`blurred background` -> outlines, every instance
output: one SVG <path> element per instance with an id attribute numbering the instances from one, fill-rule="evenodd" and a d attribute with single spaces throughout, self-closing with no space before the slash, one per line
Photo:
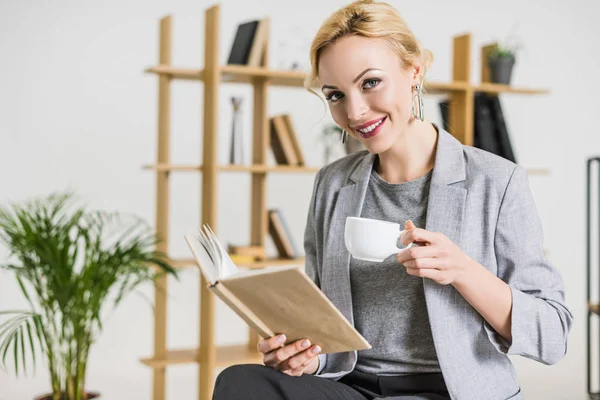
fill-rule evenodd
<path id="1" fill-rule="evenodd" d="M 173 17 L 172 65 L 184 68 L 202 68 L 204 61 L 204 11 L 215 3 L 202 0 L 1 1 L 0 9 L 0 204 L 5 205 L 73 187 L 92 208 L 137 214 L 153 226 L 155 222 L 156 186 L 155 172 L 141 168 L 156 161 L 157 138 L 158 78 L 143 71 L 159 62 L 159 19 L 169 14 Z M 526 399 L 587 399 L 586 376 L 586 160 L 600 152 L 600 137 L 595 119 L 600 110 L 596 91 L 600 89 L 600 54 L 597 50 L 599 2 L 592 0 L 516 1 L 462 0 L 458 1 L 426 0 L 416 2 L 389 0 L 398 9 L 423 45 L 434 53 L 434 62 L 428 74 L 429 81 L 448 82 L 452 80 L 452 37 L 465 33 L 472 34 L 471 84 L 480 83 L 480 46 L 516 35 L 522 43 L 513 69 L 511 85 L 547 89 L 549 94 L 524 96 L 507 93 L 500 96 L 512 147 L 520 165 L 546 172 L 529 176 L 543 226 L 548 257 L 560 271 L 566 284 L 567 302 L 575 317 L 567 356 L 553 367 L 514 357 Z M 153 355 L 154 315 L 146 299 L 153 299 L 154 288 L 148 283 L 126 299 L 104 320 L 104 329 L 91 351 L 86 386 L 110 400 L 152 399 L 152 370 L 139 361 Z M 225 0 L 221 2 L 219 60 L 226 63 L 238 24 L 251 19 L 270 18 L 270 64 L 271 68 L 307 70 L 309 45 L 321 22 L 346 1 Z M 307 166 L 317 168 L 344 154 L 341 146 L 327 148 L 322 131 L 332 121 L 323 102 L 301 88 L 271 87 L 268 99 L 268 113 L 287 113 L 292 117 Z M 171 84 L 171 161 L 176 164 L 200 164 L 202 159 L 202 82 L 174 80 Z M 181 269 L 179 281 L 169 280 L 167 342 L 169 348 L 197 348 L 199 331 L 199 271 L 195 268 Z M 201 180 L 198 172 L 171 173 L 169 222 L 170 236 L 169 254 L 176 258 L 190 258 L 182 235 L 196 231 L 200 221 Z M 219 238 L 226 243 L 248 243 L 250 228 L 250 178 L 248 173 L 220 174 L 217 197 Z M 294 242 L 301 244 L 314 173 L 287 175 L 272 174 L 268 177 L 267 204 L 283 211 Z M 228 164 L 233 114 L 230 97 L 242 97 L 241 129 L 246 160 L 251 159 L 252 91 L 249 85 L 219 85 L 218 164 Z M 50 391 L 48 373 L 40 364 L 26 376 L 0 370 L 0 400 L 28 400 Z M 167 368 L 166 399 L 198 399 L 198 364 L 187 363 Z M 246 325 L 221 303 L 217 301 L 215 340 L 218 345 L 238 344 L 247 341 Z M 28 307 L 12 272 L 0 271 L 0 310 L 20 310 Z M 431 94 L 425 97 L 425 114 L 431 121 L 441 123 L 439 103 L 445 97 Z M 0 246 L 0 259 L 4 262 L 9 250 Z M 272 242 L 266 242 L 269 254 L 276 250 Z"/>

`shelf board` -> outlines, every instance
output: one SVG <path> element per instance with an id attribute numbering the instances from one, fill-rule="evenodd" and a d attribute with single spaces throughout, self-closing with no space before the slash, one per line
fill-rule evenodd
<path id="1" fill-rule="evenodd" d="M 263 173 L 270 172 L 277 173 L 275 172 L 283 173 L 287 172 L 310 173 L 315 173 L 319 171 L 320 167 L 310 167 L 302 166 L 282 165 L 271 166 L 263 165 L 253 165 L 249 166 L 243 165 L 222 165 L 217 168 L 222 171 L 237 172 L 246 172 Z"/>
<path id="2" fill-rule="evenodd" d="M 303 87 L 307 72 L 290 70 L 278 70 L 260 67 L 255 67 L 240 65 L 222 65 L 220 68 L 221 79 L 223 82 L 238 83 L 250 83 L 256 79 L 267 79 L 272 86 L 280 86 Z M 468 82 L 461 81 L 444 83 L 440 82 L 431 82 L 425 81 L 425 92 L 433 94 L 440 94 L 472 90 L 477 92 L 496 93 L 537 94 L 546 94 L 550 92 L 546 89 L 524 88 L 513 87 L 509 85 L 489 83 L 482 83 L 478 85 L 472 85 Z M 192 80 L 204 81 L 204 69 L 178 68 L 161 64 L 147 68 L 145 72 L 166 76 L 173 79 Z"/>
<path id="3" fill-rule="evenodd" d="M 549 90 L 545 89 L 525 88 L 512 87 L 512 86 L 504 84 L 486 83 L 481 83 L 481 84 L 473 86 L 473 90 L 477 92 L 494 93 L 503 93 L 526 94 L 548 94 Z"/>
<path id="4" fill-rule="evenodd" d="M 236 263 L 237 267 L 248 269 L 258 269 L 268 267 L 277 266 L 300 265 L 304 265 L 305 261 L 305 257 L 294 258 L 296 259 L 275 258 L 271 258 L 259 261 L 249 262 L 251 263 L 244 262 L 240 262 Z M 175 268 L 184 268 L 196 266 L 196 261 L 193 259 L 171 259 L 170 262 Z"/>
<path id="5" fill-rule="evenodd" d="M 203 81 L 204 77 L 204 69 L 195 69 L 175 68 L 170 66 L 164 65 L 158 65 L 153 67 L 148 68 L 144 71 L 147 73 L 152 73 L 166 76 L 173 79 L 196 80 Z"/>
<path id="6" fill-rule="evenodd" d="M 240 165 L 222 165 L 217 167 L 218 171 L 229 172 L 240 172 L 263 173 L 315 173 L 319 171 L 320 167 L 311 167 L 291 166 L 279 165 L 275 166 L 257 165 L 250 166 Z M 158 163 L 160 164 L 148 165 L 144 165 L 142 169 L 150 169 L 162 172 L 167 171 L 178 171 L 189 172 L 202 171 L 202 165 L 186 165 L 166 164 Z M 538 167 L 528 167 L 524 166 L 524 167 L 529 175 L 550 175 L 550 171 L 548 168 Z"/>
<path id="7" fill-rule="evenodd" d="M 600 315 L 600 304 L 596 303 L 590 303 L 592 304 L 588 304 L 588 310 L 593 313 L 599 315 Z"/>
<path id="8" fill-rule="evenodd" d="M 306 74 L 298 71 L 275 70 L 261 67 L 252 67 L 240 65 L 224 65 L 220 67 L 221 78 L 223 82 L 240 83 L 249 83 L 258 78 L 265 78 L 269 80 L 270 84 L 277 86 L 283 86 L 302 87 Z M 146 69 L 145 73 L 152 73 L 166 76 L 173 79 L 193 80 L 204 81 L 204 69 L 199 69 L 177 68 L 165 65 L 158 65 Z"/>
<path id="9" fill-rule="evenodd" d="M 425 81 L 424 88 L 425 94 L 445 94 L 455 92 L 461 92 L 469 90 L 470 86 L 468 82 L 463 82 L 461 81 L 444 83 L 438 82 L 431 82 Z"/>
<path id="10" fill-rule="evenodd" d="M 260 67 L 253 67 L 241 65 L 223 65 L 221 68 L 221 77 L 223 82 L 242 83 L 249 83 L 258 78 L 264 78 L 268 79 L 270 84 L 276 86 L 282 86 L 303 87 L 307 74 L 301 71 L 285 70 L 276 70 Z"/>
<path id="11" fill-rule="evenodd" d="M 181 165 L 171 164 L 159 163 L 157 164 L 145 165 L 141 168 L 146 169 L 150 169 L 161 172 L 170 171 L 202 171 L 202 165 Z"/>
<path id="12" fill-rule="evenodd" d="M 216 351 L 216 367 L 223 367 L 235 364 L 258 363 L 262 363 L 262 358 L 261 353 L 254 349 L 250 349 L 246 343 L 241 345 L 221 346 L 217 346 Z M 144 364 L 153 368 L 163 368 L 170 365 L 177 365 L 195 363 L 200 363 L 198 349 L 181 349 L 168 351 L 165 357 L 154 357 L 139 360 Z"/>
<path id="13" fill-rule="evenodd" d="M 217 167 L 218 170 L 225 172 L 241 172 L 264 173 L 286 173 L 290 172 L 301 173 L 315 173 L 319 171 L 320 167 L 308 167 L 302 166 L 280 165 L 272 166 L 264 165 L 222 165 Z M 186 172 L 203 171 L 203 165 L 184 165 L 157 163 L 159 164 L 145 165 L 144 164 L 143 169 L 150 169 L 162 172 L 167 171 L 188 171 Z"/>

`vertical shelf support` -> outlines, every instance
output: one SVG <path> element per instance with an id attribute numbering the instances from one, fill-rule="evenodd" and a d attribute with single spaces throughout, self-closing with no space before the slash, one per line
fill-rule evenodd
<path id="1" fill-rule="evenodd" d="M 269 83 L 266 78 L 258 77 L 253 79 L 252 83 L 253 89 L 253 131 L 252 162 L 256 165 L 267 165 L 267 151 L 270 147 L 270 130 L 268 114 L 268 97 Z M 250 237 L 251 245 L 264 247 L 267 233 L 267 194 L 266 190 L 267 176 L 266 172 L 252 173 L 251 190 L 251 204 L 250 208 L 251 216 L 251 228 Z M 270 19 L 265 17 L 262 22 L 266 25 L 266 42 L 263 51 L 262 66 L 268 69 L 269 59 L 268 49 L 269 49 L 268 41 L 270 29 Z M 256 350 L 256 346 L 259 339 L 259 336 L 249 328 L 248 331 L 248 348 L 251 350 Z"/>
<path id="2" fill-rule="evenodd" d="M 469 145 L 473 145 L 473 93 L 471 89 L 459 92 L 453 92 L 450 96 L 449 124 L 451 133 L 460 141 L 464 144 Z M 453 43 L 453 68 L 452 73 L 453 77 L 453 81 L 470 82 L 471 45 L 471 34 L 465 34 L 454 38 Z"/>
<path id="3" fill-rule="evenodd" d="M 170 111 L 170 78 L 162 74 L 159 78 L 158 113 L 158 142 L 157 163 L 169 164 Z M 163 275 L 155 280 L 154 358 L 162 358 L 166 356 L 167 304 L 166 294 L 167 290 L 167 277 Z M 157 199 L 156 230 L 162 241 L 157 244 L 157 250 L 167 254 L 168 248 L 168 221 L 169 199 L 169 171 L 157 171 L 156 178 L 156 193 Z M 171 65 L 171 42 L 172 34 L 171 15 L 161 18 L 160 25 L 160 47 L 159 64 L 166 65 Z M 165 400 L 166 369 L 162 368 L 153 368 L 153 400 Z"/>
<path id="4" fill-rule="evenodd" d="M 202 207 L 201 216 L 201 223 L 208 223 L 217 233 L 217 170 L 218 156 L 217 151 L 218 129 L 218 92 L 220 81 L 219 52 L 219 21 L 220 17 L 219 6 L 215 5 L 206 10 L 205 17 L 205 49 L 203 131 Z M 199 354 L 199 383 L 198 394 L 200 400 L 211 399 L 214 381 L 214 371 L 216 364 L 215 331 L 215 299 L 213 294 L 207 289 L 208 283 L 201 275 L 200 280 L 200 321 Z"/>

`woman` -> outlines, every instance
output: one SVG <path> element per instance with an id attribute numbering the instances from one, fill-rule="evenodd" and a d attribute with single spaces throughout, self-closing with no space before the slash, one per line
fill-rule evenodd
<path id="1" fill-rule="evenodd" d="M 321 169 L 316 178 L 305 232 L 306 272 L 373 347 L 364 351 L 319 355 L 319 344 L 301 340 L 283 347 L 286 338 L 277 336 L 259 342 L 265 365 L 233 366 L 222 372 L 217 380 L 214 399 L 358 399 L 387 398 L 410 399 L 523 399 L 515 370 L 507 355 L 516 354 L 553 365 L 565 355 L 572 316 L 565 304 L 563 281 L 559 273 L 543 256 L 543 235 L 524 169 L 502 158 L 462 144 L 450 134 L 422 117 L 421 86 L 432 56 L 422 48 L 396 10 L 386 4 L 360 0 L 335 12 L 321 27 L 311 46 L 312 73 L 307 82 L 309 88 L 320 87 L 336 123 L 364 144 L 367 150 L 353 153 Z M 419 244 L 379 264 L 352 259 L 344 246 L 344 225 L 348 215 L 406 223 L 400 242 Z"/>

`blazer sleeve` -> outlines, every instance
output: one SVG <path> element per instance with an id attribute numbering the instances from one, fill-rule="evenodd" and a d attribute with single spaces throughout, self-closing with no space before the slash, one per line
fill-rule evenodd
<path id="1" fill-rule="evenodd" d="M 320 287 L 319 264 L 319 260 L 321 259 L 318 254 L 317 237 L 315 217 L 316 198 L 320 179 L 320 170 L 316 176 L 313 187 L 312 195 L 309 207 L 308 212 L 304 235 L 305 263 L 305 271 L 309 277 L 313 280 L 318 287 Z M 325 367 L 327 358 L 325 354 L 318 354 L 319 365 L 315 375 L 319 375 Z"/>
<path id="2" fill-rule="evenodd" d="M 511 319 L 512 341 L 508 344 L 486 321 L 484 325 L 489 338 L 497 350 L 505 354 L 520 355 L 548 365 L 556 363 L 566 355 L 568 336 L 574 318 L 566 305 L 564 284 L 560 272 L 543 256 L 543 230 L 529 185 L 527 173 L 523 167 L 516 166 L 506 188 L 499 212 L 495 234 L 494 243 L 499 277 L 509 285 L 512 295 L 512 306 Z"/>

